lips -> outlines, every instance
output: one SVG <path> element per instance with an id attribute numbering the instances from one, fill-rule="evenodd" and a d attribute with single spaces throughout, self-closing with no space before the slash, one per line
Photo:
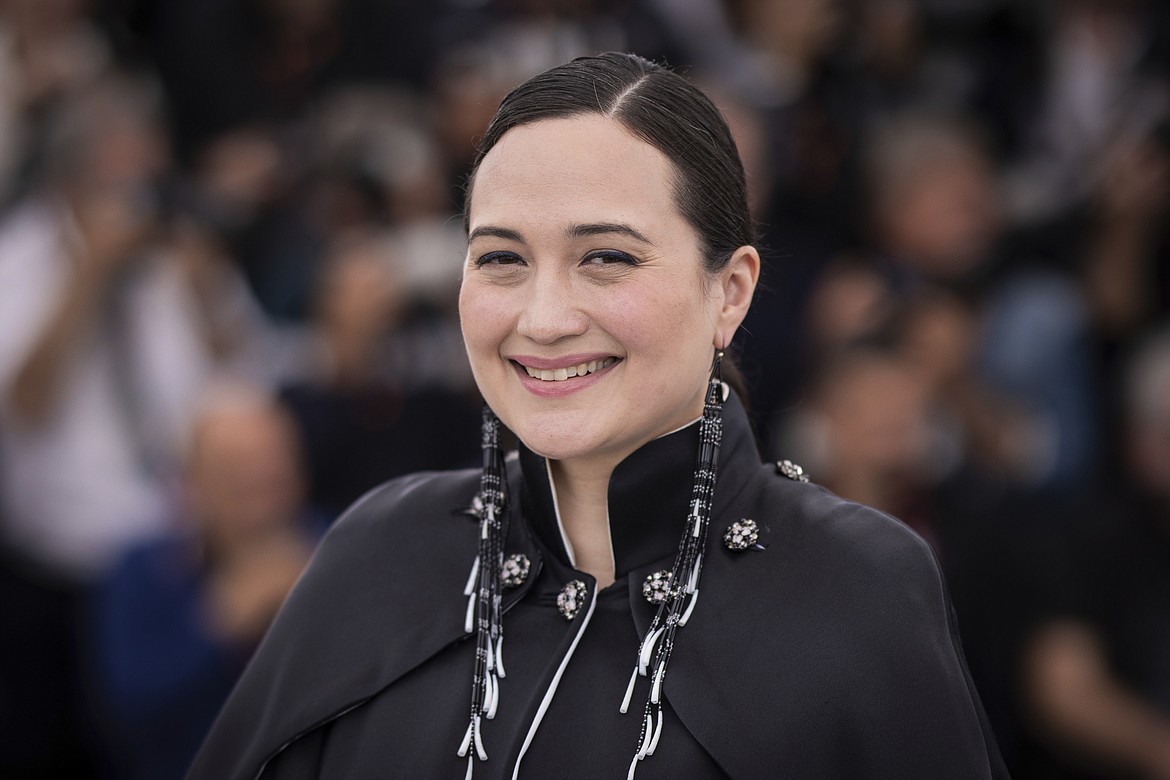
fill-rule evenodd
<path id="1" fill-rule="evenodd" d="M 525 370 L 529 377 L 546 382 L 558 382 L 577 377 L 583 377 L 610 366 L 617 362 L 618 358 L 612 356 L 602 359 L 585 361 L 565 367 L 553 368 L 538 368 L 520 363 L 521 367 Z"/>

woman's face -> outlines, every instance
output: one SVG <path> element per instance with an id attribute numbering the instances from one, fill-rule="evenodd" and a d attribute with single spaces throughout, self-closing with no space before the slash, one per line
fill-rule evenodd
<path id="1" fill-rule="evenodd" d="M 676 209 L 672 188 L 673 166 L 663 154 L 614 121 L 595 114 L 544 121 L 510 129 L 484 158 L 475 177 L 469 216 L 469 244 L 460 297 L 461 325 L 475 379 L 488 404 L 531 450 L 553 459 L 598 458 L 616 462 L 647 441 L 699 417 L 713 350 L 726 323 L 720 314 L 725 296 L 721 283 L 703 270 L 697 234 Z"/>

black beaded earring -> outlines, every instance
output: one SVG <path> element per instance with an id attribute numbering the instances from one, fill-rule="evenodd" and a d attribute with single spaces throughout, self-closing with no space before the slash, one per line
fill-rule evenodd
<path id="1" fill-rule="evenodd" d="M 638 677 L 649 677 L 652 681 L 644 709 L 638 747 L 629 769 L 628 780 L 632 780 L 639 761 L 653 753 L 659 741 L 663 724 L 662 687 L 678 628 L 685 625 L 693 612 L 699 593 L 699 581 L 706 544 L 716 481 L 716 469 L 722 434 L 722 407 L 728 391 L 722 379 L 721 366 L 723 351 L 717 350 L 714 358 L 699 429 L 700 445 L 693 480 L 693 492 L 685 528 L 672 569 L 662 577 L 666 591 L 658 600 L 657 612 L 640 646 L 636 664 L 620 708 L 621 713 L 627 713 Z"/>
<path id="2" fill-rule="evenodd" d="M 499 420 L 491 409 L 485 405 L 482 422 L 482 443 L 483 465 L 480 488 L 473 509 L 480 521 L 479 547 L 464 592 L 469 597 L 465 627 L 466 632 L 476 630 L 476 648 L 471 700 L 470 723 L 458 751 L 459 756 L 468 758 L 467 778 L 471 778 L 475 759 L 488 760 L 481 733 L 481 720 L 495 717 L 499 696 L 499 680 L 505 677 L 502 655 L 501 580 L 507 531 L 507 502 L 504 461 L 499 448 Z"/>

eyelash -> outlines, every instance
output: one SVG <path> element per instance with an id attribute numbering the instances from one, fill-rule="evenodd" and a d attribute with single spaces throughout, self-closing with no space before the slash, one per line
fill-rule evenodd
<path id="1" fill-rule="evenodd" d="M 614 250 L 605 250 L 591 253 L 584 258 L 583 263 L 588 263 L 595 260 L 601 260 L 605 261 L 612 260 L 619 264 L 633 266 L 638 264 L 637 260 L 626 253 Z M 602 265 L 610 265 L 616 263 L 607 262 L 603 262 Z"/>
<path id="2" fill-rule="evenodd" d="M 582 265 L 598 260 L 603 261 L 598 265 L 614 265 L 619 264 L 633 266 L 637 265 L 638 261 L 626 253 L 614 250 L 604 250 L 587 254 L 582 261 Z M 519 256 L 512 252 L 502 251 L 494 251 L 481 256 L 474 262 L 477 267 L 492 265 L 500 266 L 505 265 L 523 264 L 524 262 Z"/>
<path id="3" fill-rule="evenodd" d="M 491 265 L 510 265 L 523 262 L 519 256 L 512 252 L 498 251 L 490 252 L 480 257 L 475 262 L 475 266 L 480 267 Z"/>

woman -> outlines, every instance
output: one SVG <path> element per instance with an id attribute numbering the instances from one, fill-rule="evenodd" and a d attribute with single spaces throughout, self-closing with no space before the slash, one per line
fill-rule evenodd
<path id="1" fill-rule="evenodd" d="M 460 302 L 463 331 L 476 381 L 486 400 L 483 472 L 422 474 L 391 482 L 363 499 L 333 530 L 263 645 L 195 763 L 190 778 L 528 777 L 953 778 L 1006 777 L 963 662 L 946 595 L 929 548 L 898 522 L 810 486 L 796 467 L 760 464 L 741 402 L 721 383 L 721 353 L 748 309 L 760 267 L 746 205 L 743 170 L 726 126 L 708 99 L 678 76 L 632 55 L 582 58 L 537 76 L 506 97 L 486 133 L 467 194 L 468 251 Z M 495 443 L 500 420 L 521 440 L 519 458 L 505 463 Z"/>

